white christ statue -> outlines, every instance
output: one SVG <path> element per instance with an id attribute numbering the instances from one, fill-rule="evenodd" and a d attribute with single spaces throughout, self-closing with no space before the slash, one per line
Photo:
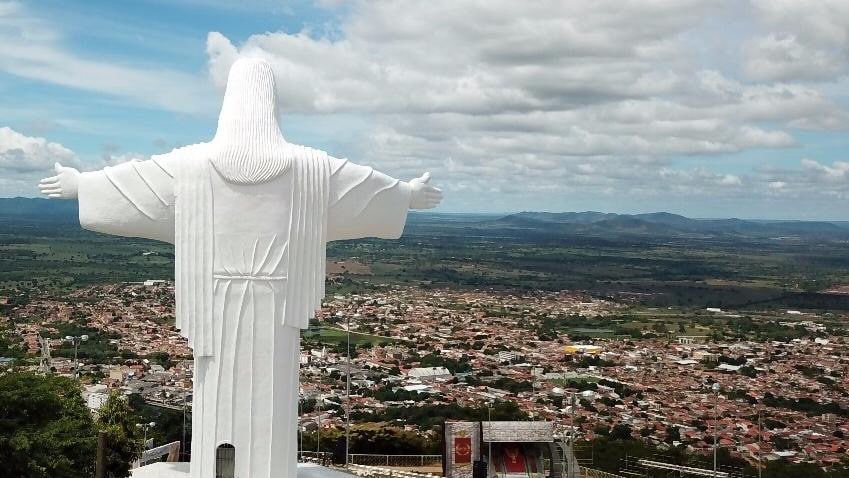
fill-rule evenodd
<path id="1" fill-rule="evenodd" d="M 235 476 L 242 478 L 296 477 L 296 443 L 300 330 L 306 328 L 324 296 L 326 241 L 370 237 L 394 239 L 402 234 L 408 209 L 434 208 L 441 201 L 442 191 L 428 184 L 430 174 L 405 182 L 314 149 L 285 142 L 278 125 L 274 78 L 271 67 L 263 60 L 240 59 L 231 68 L 215 135 L 209 142 L 182 147 L 165 154 L 85 173 L 56 164 L 56 175 L 40 181 L 40 191 L 52 198 L 78 198 L 80 224 L 91 231 L 165 241 L 175 245 L 176 325 L 193 350 L 195 367 L 191 478 L 213 478 L 216 474 L 216 449 L 223 445 L 235 446 Z"/>

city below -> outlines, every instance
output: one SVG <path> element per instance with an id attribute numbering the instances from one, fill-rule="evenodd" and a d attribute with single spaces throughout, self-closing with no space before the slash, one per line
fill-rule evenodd
<path id="1" fill-rule="evenodd" d="M 832 465 L 845 460 L 849 430 L 849 399 L 845 389 L 848 363 L 846 337 L 832 335 L 822 316 L 793 310 L 748 312 L 745 319 L 736 311 L 711 308 L 699 310 L 643 308 L 582 293 L 536 291 L 519 294 L 387 286 L 382 292 L 330 296 L 312 327 L 303 334 L 301 357 L 301 401 L 312 405 L 299 416 L 302 430 L 343 428 L 349 406 L 353 422 L 382 422 L 389 409 L 454 405 L 473 407 L 506 400 L 517 405 L 519 417 L 555 422 L 556 431 L 565 436 L 575 431 L 581 439 L 590 441 L 597 436 L 621 432 L 659 447 L 685 446 L 694 452 L 710 453 L 715 433 L 720 447 L 750 463 L 776 459 Z M 192 365 L 190 350 L 173 325 L 173 283 L 155 280 L 84 288 L 64 297 L 34 297 L 17 306 L 15 297 L 5 297 L 4 319 L 12 321 L 30 356 L 41 354 L 40 335 L 48 335 L 51 350 L 67 350 L 65 335 L 81 326 L 118 352 L 119 359 L 81 359 L 80 372 L 89 406 L 96 410 L 112 388 L 140 395 L 149 403 L 176 409 L 191 407 Z M 724 340 L 722 331 L 706 325 L 714 321 L 747 323 L 755 335 L 760 326 L 785 331 L 790 340 Z M 74 360 L 54 352 L 48 367 L 60 375 L 74 375 Z M 346 330 L 351 330 L 350 396 L 346 391 Z M 403 423 L 402 428 L 438 438 L 427 424 Z M 559 333 L 553 325 L 564 322 L 574 325 L 570 333 Z"/>
<path id="2" fill-rule="evenodd" d="M 663 213 L 627 216 L 592 213 L 522 213 L 503 216 L 415 214 L 400 241 L 366 240 L 334 242 L 328 246 L 327 291 L 321 310 L 301 336 L 298 447 L 303 458 L 366 466 L 402 460 L 406 470 L 441 474 L 446 447 L 446 423 L 551 422 L 553 436 L 584 469 L 624 476 L 659 476 L 666 467 L 718 468 L 729 477 L 845 476 L 849 459 L 849 347 L 849 297 L 847 293 L 849 228 L 840 223 L 695 220 Z M 158 450 L 176 443 L 181 460 L 189 460 L 194 376 L 192 352 L 174 325 L 173 249 L 166 244 L 94 234 L 78 229 L 75 209 L 22 199 L 0 201 L 0 215 L 13 227 L 0 237 L 0 359 L 9 386 L 38 377 L 67 377 L 76 383 L 94 418 L 116 415 L 115 394 L 128 397 L 125 424 L 140 426 L 134 439 Z M 650 462 L 660 470 L 637 469 Z M 42 399 L 36 386 L 32 400 Z"/>

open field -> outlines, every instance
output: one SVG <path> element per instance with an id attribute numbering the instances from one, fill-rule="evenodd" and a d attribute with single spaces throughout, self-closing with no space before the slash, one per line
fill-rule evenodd
<path id="1" fill-rule="evenodd" d="M 343 329 L 328 327 L 313 327 L 303 332 L 302 337 L 313 342 L 337 345 L 336 344 L 347 343 L 347 332 Z M 396 341 L 391 338 L 355 332 L 351 331 L 351 344 L 357 346 L 368 343 L 373 345 L 390 343 Z"/>
<path id="2" fill-rule="evenodd" d="M 790 223 L 781 231 L 773 224 L 735 224 L 734 229 L 704 230 L 702 222 L 680 218 L 695 223 L 687 228 L 645 227 L 625 229 L 621 227 L 562 223 L 528 214 L 503 217 L 478 215 L 411 214 L 404 237 L 396 241 L 368 239 L 330 243 L 328 249 L 329 261 L 349 261 L 333 265 L 329 293 L 366 291 L 387 284 L 414 284 L 427 287 L 565 290 L 584 290 L 596 295 L 652 307 L 700 308 L 709 307 L 839 310 L 849 310 L 849 294 L 819 292 L 849 284 L 849 227 L 818 223 Z M 0 211 L 0 288 L 26 288 L 71 289 L 89 284 L 173 278 L 173 246 L 139 239 L 113 237 L 84 231 L 78 226 L 73 208 L 58 209 L 36 200 L 17 200 L 35 204 L 27 214 Z"/>

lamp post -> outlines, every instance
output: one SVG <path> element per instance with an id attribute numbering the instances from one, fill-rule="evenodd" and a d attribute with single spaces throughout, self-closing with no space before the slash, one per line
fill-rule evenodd
<path id="1" fill-rule="evenodd" d="M 143 430 L 143 447 L 142 445 L 143 450 L 146 449 L 146 443 L 147 431 L 151 428 L 155 427 L 156 423 L 154 422 L 151 422 L 147 423 L 136 423 L 136 427 Z"/>
<path id="2" fill-rule="evenodd" d="M 714 392 L 714 425 L 713 436 L 713 475 L 716 476 L 717 474 L 717 461 L 718 439 L 718 406 L 719 394 L 721 387 L 718 383 L 714 383 L 712 387 L 712 391 Z"/>
<path id="3" fill-rule="evenodd" d="M 493 401 L 489 399 L 488 404 L 488 430 L 490 435 L 487 440 L 488 446 L 487 469 L 487 476 L 494 476 L 494 460 L 492 454 L 492 431 L 491 426 L 492 417 L 491 419 Z"/>
<path id="4" fill-rule="evenodd" d="M 346 358 L 347 363 L 346 370 L 346 393 L 345 442 L 345 467 L 347 467 L 349 462 L 350 429 L 350 394 L 351 372 L 351 337 L 350 314 L 346 314 L 347 347 Z"/>
<path id="5" fill-rule="evenodd" d="M 568 478 L 574 478 L 577 470 L 573 470 L 574 466 L 572 458 L 574 455 L 574 445 L 576 437 L 576 432 L 575 417 L 577 400 L 576 397 L 576 392 L 573 392 L 571 396 L 571 405 L 570 409 L 571 417 L 571 424 L 569 444 L 569 455 L 567 456 Z"/>
<path id="6" fill-rule="evenodd" d="M 72 336 L 70 335 L 65 337 L 65 341 L 71 342 L 74 347 L 74 378 L 77 379 L 79 378 L 78 347 L 80 342 L 86 341 L 90 338 L 88 335 Z"/>

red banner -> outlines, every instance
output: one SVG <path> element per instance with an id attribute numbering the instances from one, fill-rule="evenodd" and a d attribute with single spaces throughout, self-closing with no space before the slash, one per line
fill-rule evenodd
<path id="1" fill-rule="evenodd" d="M 471 437 L 454 437 L 454 463 L 456 464 L 471 463 Z"/>

